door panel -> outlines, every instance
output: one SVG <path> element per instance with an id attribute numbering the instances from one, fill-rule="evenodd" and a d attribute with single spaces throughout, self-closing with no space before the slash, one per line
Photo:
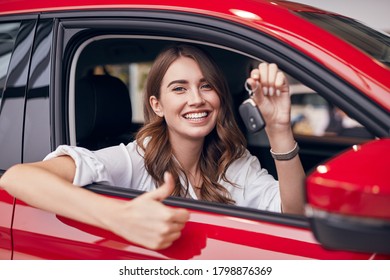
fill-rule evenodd
<path id="1" fill-rule="evenodd" d="M 318 244 L 308 229 L 293 227 L 271 222 L 265 222 L 234 217 L 229 215 L 214 214 L 191 210 L 191 219 L 184 229 L 182 237 L 169 248 L 158 251 L 149 250 L 130 243 L 109 232 L 61 217 L 26 205 L 18 201 L 16 206 L 14 228 L 14 234 L 15 246 L 14 259 L 313 259 L 368 259 L 370 255 L 345 252 L 327 251 Z"/>

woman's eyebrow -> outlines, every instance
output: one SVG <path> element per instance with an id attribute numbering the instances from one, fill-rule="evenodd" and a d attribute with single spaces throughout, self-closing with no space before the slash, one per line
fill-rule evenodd
<path id="1" fill-rule="evenodd" d="M 170 82 L 167 86 L 168 89 L 172 84 L 189 84 L 189 81 L 182 79 L 180 80 L 175 80 Z M 199 83 L 207 82 L 208 81 L 204 78 L 201 78 L 199 81 Z"/>
<path id="2" fill-rule="evenodd" d="M 173 84 L 186 84 L 190 83 L 186 80 L 173 80 L 175 81 L 171 81 L 168 85 L 167 87 L 169 87 Z"/>

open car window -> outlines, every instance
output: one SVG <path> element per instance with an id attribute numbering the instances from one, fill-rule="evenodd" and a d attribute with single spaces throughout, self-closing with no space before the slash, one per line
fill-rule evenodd
<path id="1" fill-rule="evenodd" d="M 174 41 L 152 38 L 139 38 L 120 36 L 100 36 L 91 39 L 82 45 L 73 60 L 72 64 L 75 69 L 73 77 L 74 88 L 70 87 L 70 96 L 73 96 L 74 103 L 70 102 L 70 123 L 74 125 L 74 130 L 70 132 L 71 145 L 75 145 L 95 150 L 122 143 L 126 144 L 134 140 L 136 133 L 143 123 L 143 92 L 147 76 L 154 59 L 161 49 Z M 368 140 L 374 137 L 360 124 L 346 115 L 321 95 L 294 78 L 295 74 L 286 72 L 289 80 L 292 104 L 292 113 L 291 124 L 297 140 L 300 146 L 300 156 L 306 172 L 310 172 L 318 164 L 344 150 L 352 144 Z M 248 142 L 247 147 L 251 154 L 258 157 L 262 167 L 277 179 L 275 164 L 269 152 L 270 146 L 264 131 L 254 135 L 248 132 L 238 114 L 238 107 L 248 96 L 244 86 L 245 81 L 250 72 L 263 59 L 250 55 L 246 55 L 241 52 L 221 48 L 202 45 L 214 58 L 224 72 L 228 83 L 233 102 L 233 109 L 238 123 Z M 123 189 L 118 188 L 119 196 L 126 196 Z M 104 186 L 100 186 L 98 191 L 104 193 Z M 91 108 L 91 100 L 97 101 Z M 341 136 L 346 141 L 340 141 Z"/>
<path id="2" fill-rule="evenodd" d="M 102 35 L 91 39 L 81 46 L 73 60 L 72 65 L 74 74 L 71 79 L 70 94 L 71 98 L 69 114 L 70 120 L 70 144 L 84 147 L 94 150 L 122 143 L 127 143 L 133 140 L 136 133 L 144 121 L 143 112 L 143 91 L 148 73 L 153 62 L 158 53 L 166 46 L 174 43 L 176 41 L 159 39 L 136 39 L 132 37 L 120 36 L 116 37 Z M 247 96 L 244 86 L 244 82 L 251 69 L 255 65 L 253 57 L 247 56 L 220 48 L 202 46 L 212 55 L 226 76 L 230 92 L 233 97 L 236 114 L 239 105 Z M 97 112 L 99 116 L 92 120 L 91 104 L 90 100 L 96 100 L 98 107 Z"/>

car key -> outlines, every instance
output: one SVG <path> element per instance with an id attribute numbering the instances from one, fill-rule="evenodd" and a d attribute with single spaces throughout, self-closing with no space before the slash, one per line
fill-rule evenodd
<path id="1" fill-rule="evenodd" d="M 244 101 L 240 106 L 239 108 L 239 112 L 244 123 L 246 127 L 251 133 L 255 133 L 261 131 L 265 126 L 265 122 L 257 106 L 252 97 L 253 97 L 254 91 L 258 89 L 257 88 L 253 90 L 249 88 L 248 84 L 249 83 L 245 82 L 245 88 L 249 94 L 249 98 Z"/>

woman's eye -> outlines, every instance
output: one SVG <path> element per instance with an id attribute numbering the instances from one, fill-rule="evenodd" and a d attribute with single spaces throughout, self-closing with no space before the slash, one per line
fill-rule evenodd
<path id="1" fill-rule="evenodd" d="M 182 92 L 186 90 L 184 87 L 174 87 L 173 90 L 175 92 Z"/>
<path id="2" fill-rule="evenodd" d="M 207 90 L 211 90 L 212 88 L 213 87 L 209 84 L 203 84 L 201 87 L 201 89 Z"/>

